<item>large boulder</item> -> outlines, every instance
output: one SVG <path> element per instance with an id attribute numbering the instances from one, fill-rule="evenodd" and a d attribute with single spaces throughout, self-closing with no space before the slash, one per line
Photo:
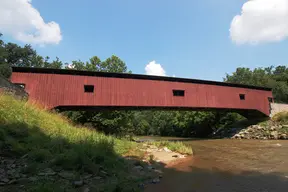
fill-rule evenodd
<path id="1" fill-rule="evenodd" d="M 28 94 L 24 89 L 18 85 L 16 85 L 14 84 L 4 77 L 0 75 L 0 93 L 3 93 L 13 95 L 16 99 L 27 100 L 28 100 L 29 95 Z"/>

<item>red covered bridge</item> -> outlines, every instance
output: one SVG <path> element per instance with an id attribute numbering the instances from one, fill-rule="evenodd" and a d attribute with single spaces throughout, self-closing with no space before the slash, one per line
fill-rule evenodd
<path id="1" fill-rule="evenodd" d="M 143 75 L 122 73 L 115 73 L 97 72 L 57 69 L 37 68 L 13 67 L 13 71 L 11 81 L 16 84 L 22 85 L 29 94 L 29 99 L 39 102 L 49 108 L 56 108 L 64 110 L 94 110 L 111 108 L 118 109 L 149 109 L 153 108 L 168 109 L 211 110 L 216 110 L 235 111 L 247 117 L 264 117 L 270 115 L 270 102 L 272 102 L 272 92 L 270 88 L 259 87 L 244 85 L 210 81 L 190 79 Z"/>

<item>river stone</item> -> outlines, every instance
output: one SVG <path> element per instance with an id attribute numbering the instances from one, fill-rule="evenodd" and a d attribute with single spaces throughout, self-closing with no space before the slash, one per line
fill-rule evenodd
<path id="1" fill-rule="evenodd" d="M 171 155 L 173 156 L 171 157 L 178 158 L 178 155 L 176 154 L 175 155 Z"/>
<path id="2" fill-rule="evenodd" d="M 274 139 L 278 139 L 278 132 L 277 131 L 273 131 L 270 133 L 270 137 Z"/>
<path id="3" fill-rule="evenodd" d="M 28 157 L 28 154 L 26 154 L 22 156 L 21 159 L 26 159 L 24 158 Z"/>
<path id="4" fill-rule="evenodd" d="M 101 170 L 100 173 L 103 175 L 107 175 L 109 174 L 105 171 Z"/>
<path id="5" fill-rule="evenodd" d="M 16 171 L 13 169 L 9 170 L 7 172 L 8 175 L 14 175 Z"/>
<path id="6" fill-rule="evenodd" d="M 13 184 L 17 182 L 15 179 L 11 179 L 13 180 L 10 180 L 8 184 Z"/>
<path id="7" fill-rule="evenodd" d="M 149 148 L 154 149 L 158 149 L 158 147 L 154 145 L 150 145 Z"/>
<path id="8" fill-rule="evenodd" d="M 88 188 L 86 188 L 82 191 L 85 192 L 89 192 L 91 190 Z"/>
<path id="9" fill-rule="evenodd" d="M 30 176 L 29 181 L 34 182 L 38 180 L 38 178 L 36 177 L 31 177 Z"/>
<path id="10" fill-rule="evenodd" d="M 144 183 L 140 183 L 139 185 L 138 183 L 138 187 L 142 189 L 144 189 L 145 185 Z"/>
<path id="11" fill-rule="evenodd" d="M 9 181 L 9 179 L 8 178 L 4 178 L 0 180 L 2 181 L 0 182 L 8 183 Z"/>
<path id="12" fill-rule="evenodd" d="M 154 169 L 154 167 L 150 165 L 146 167 L 148 168 L 146 169 L 150 170 Z"/>
<path id="13" fill-rule="evenodd" d="M 92 174 L 88 174 L 82 177 L 85 179 L 88 179 L 92 177 L 93 175 Z"/>
<path id="14" fill-rule="evenodd" d="M 17 179 L 21 177 L 19 173 L 15 173 L 14 178 L 18 178 Z"/>
<path id="15" fill-rule="evenodd" d="M 141 171 L 142 169 L 143 171 L 143 167 L 139 165 L 137 167 L 136 165 L 133 169 Z"/>
<path id="16" fill-rule="evenodd" d="M 152 184 L 153 182 L 155 184 L 160 182 L 160 179 L 158 178 L 156 178 L 152 180 Z"/>
<path id="17" fill-rule="evenodd" d="M 56 175 L 56 171 L 55 173 L 52 169 L 48 168 L 46 169 L 42 172 L 38 173 L 39 176 L 51 176 Z"/>
<path id="18" fill-rule="evenodd" d="M 158 169 L 155 169 L 154 173 L 155 172 L 160 174 L 164 174 L 162 173 L 164 172 Z"/>
<path id="19" fill-rule="evenodd" d="M 83 185 L 83 181 L 81 180 L 77 181 L 74 181 L 73 183 L 75 187 L 79 187 Z"/>
<path id="20" fill-rule="evenodd" d="M 256 126 L 257 130 L 262 130 L 263 128 L 264 127 L 258 126 Z"/>
<path id="21" fill-rule="evenodd" d="M 148 148 L 147 150 L 146 148 L 146 152 L 151 153 L 151 152 L 155 152 L 159 149 L 152 149 Z"/>
<path id="22" fill-rule="evenodd" d="M 249 133 L 255 131 L 253 129 L 249 128 L 247 130 Z"/>
<path id="23" fill-rule="evenodd" d="M 21 178 L 16 181 L 21 184 L 25 184 L 29 182 L 30 180 L 27 178 Z"/>
<path id="24" fill-rule="evenodd" d="M 238 134 L 235 134 L 233 137 L 237 139 L 242 137 Z"/>
<path id="25" fill-rule="evenodd" d="M 270 126 L 270 131 L 272 131 L 276 130 L 276 127 L 272 126 L 271 128 Z"/>
<path id="26" fill-rule="evenodd" d="M 20 174 L 21 179 L 22 178 L 26 178 L 28 176 L 25 174 Z"/>
<path id="27" fill-rule="evenodd" d="M 65 171 L 61 171 L 63 172 L 58 173 L 58 175 L 65 179 L 73 179 L 75 177 L 74 173 Z"/>

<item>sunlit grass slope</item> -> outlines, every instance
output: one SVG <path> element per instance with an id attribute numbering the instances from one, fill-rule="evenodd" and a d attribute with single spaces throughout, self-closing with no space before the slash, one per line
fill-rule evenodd
<path id="1" fill-rule="evenodd" d="M 122 156 L 126 154 L 132 154 L 137 152 L 137 144 L 126 140 L 117 139 L 111 136 L 107 136 L 101 133 L 81 127 L 75 127 L 70 124 L 68 120 L 58 114 L 46 111 L 28 103 L 22 101 L 16 100 L 10 96 L 0 94 L 0 156 L 9 157 L 20 157 L 24 155 L 28 156 L 28 168 L 30 173 L 36 173 L 48 167 L 60 167 L 61 169 L 74 171 L 79 173 L 86 172 L 96 174 L 103 170 L 117 179 L 123 179 L 128 178 L 129 172 L 126 161 Z"/>

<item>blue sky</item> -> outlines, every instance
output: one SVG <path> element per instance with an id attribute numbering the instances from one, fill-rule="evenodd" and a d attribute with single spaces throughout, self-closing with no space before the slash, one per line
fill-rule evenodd
<path id="1" fill-rule="evenodd" d="M 238 67 L 264 67 L 272 65 L 286 65 L 288 60 L 287 53 L 287 45 L 285 29 L 279 29 L 282 38 L 275 39 L 276 33 L 269 34 L 269 37 L 265 36 L 272 25 L 267 24 L 257 17 L 256 21 L 251 24 L 249 19 L 243 17 L 241 26 L 235 22 L 234 31 L 234 39 L 239 38 L 237 42 L 232 39 L 229 31 L 233 18 L 237 15 L 241 14 L 241 10 L 245 11 L 243 4 L 247 2 L 243 0 L 181 0 L 177 1 L 167 0 L 147 0 L 143 1 L 127 0 L 104 0 L 100 1 L 84 0 L 80 1 L 72 0 L 52 0 L 46 1 L 32 0 L 32 8 L 39 12 L 45 23 L 38 25 L 43 27 L 42 34 L 40 42 L 45 38 L 49 39 L 47 29 L 44 25 L 52 21 L 57 23 L 61 31 L 61 39 L 57 44 L 50 38 L 44 46 L 40 46 L 30 39 L 26 41 L 15 35 L 15 31 L 24 26 L 14 23 L 1 26 L 0 18 L 0 30 L 3 29 L 4 39 L 22 44 L 30 42 L 40 55 L 54 58 L 58 56 L 62 61 L 67 62 L 79 59 L 85 61 L 95 55 L 103 60 L 114 54 L 120 57 L 134 73 L 145 74 L 145 67 L 149 62 L 154 61 L 162 66 L 167 76 L 172 76 L 221 81 L 226 73 L 232 73 Z M 13 5 L 6 5 L 7 9 L 14 9 L 15 2 L 21 1 L 29 5 L 28 0 L 10 0 L 15 1 Z M 256 44 L 248 43 L 251 39 L 257 42 Z M 261 2 L 268 2 L 265 0 L 255 0 Z M 274 0 L 281 2 L 286 2 L 286 0 Z M 29 32 L 37 30 L 32 27 Z M 25 8 L 21 14 L 26 14 Z M 269 9 L 264 7 L 264 12 Z M 27 6 L 23 4 L 18 6 Z M 255 7 L 259 7 L 256 3 Z"/>

